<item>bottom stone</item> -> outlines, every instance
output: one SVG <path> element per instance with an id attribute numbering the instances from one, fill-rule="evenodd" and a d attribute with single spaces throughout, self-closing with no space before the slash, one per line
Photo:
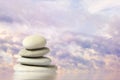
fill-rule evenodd
<path id="1" fill-rule="evenodd" d="M 25 71 L 30 72 L 44 72 L 48 71 L 49 72 L 53 72 L 57 70 L 57 67 L 55 65 L 41 66 L 31 66 L 19 64 L 17 64 L 14 66 L 14 70 L 17 71 L 21 71 L 25 72 L 23 71 L 27 72 Z"/>
<path id="2" fill-rule="evenodd" d="M 14 80 L 54 80 L 56 77 L 56 72 L 52 72 L 52 73 L 47 71 L 45 72 L 15 72 L 14 75 Z"/>

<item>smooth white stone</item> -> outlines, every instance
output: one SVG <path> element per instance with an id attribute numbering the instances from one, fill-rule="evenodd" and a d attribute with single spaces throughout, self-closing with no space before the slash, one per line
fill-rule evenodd
<path id="1" fill-rule="evenodd" d="M 46 54 L 50 51 L 49 48 L 45 47 L 44 48 L 33 50 L 21 49 L 19 53 L 20 56 L 29 57 L 38 57 L 42 56 Z"/>
<path id="2" fill-rule="evenodd" d="M 45 47 L 46 43 L 46 39 L 42 36 L 38 35 L 33 35 L 26 37 L 23 41 L 23 46 L 27 49 L 35 49 Z"/>
<path id="3" fill-rule="evenodd" d="M 14 72 L 14 79 L 17 80 L 55 80 L 56 76 L 56 71 L 51 72 L 50 70 L 50 72 L 48 71 L 46 72 Z M 24 77 L 23 78 L 23 76 L 24 76 Z"/>
<path id="4" fill-rule="evenodd" d="M 50 65 L 45 67 L 37 66 L 31 66 L 19 64 L 17 64 L 14 66 L 14 70 L 17 71 L 21 71 L 25 72 L 23 71 L 34 72 L 41 72 L 39 71 L 44 72 L 48 71 L 48 72 L 52 71 L 56 71 L 57 69 L 58 68 L 54 65 Z"/>
<path id="5" fill-rule="evenodd" d="M 46 65 L 50 65 L 51 61 L 50 59 L 46 57 L 36 58 L 26 58 L 22 57 L 18 59 L 18 62 L 22 64 L 31 65 L 44 65 L 42 66 Z"/>

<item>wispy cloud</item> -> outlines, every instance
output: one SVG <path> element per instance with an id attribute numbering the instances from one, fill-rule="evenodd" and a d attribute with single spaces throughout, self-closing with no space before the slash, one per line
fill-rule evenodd
<path id="1" fill-rule="evenodd" d="M 120 1 L 118 0 L 101 0 L 97 1 L 93 0 L 86 1 L 88 0 L 84 0 L 84 1 L 87 6 L 88 11 L 93 14 L 96 13 L 98 13 L 105 10 L 111 9 L 116 7 L 116 8 L 120 6 Z"/>

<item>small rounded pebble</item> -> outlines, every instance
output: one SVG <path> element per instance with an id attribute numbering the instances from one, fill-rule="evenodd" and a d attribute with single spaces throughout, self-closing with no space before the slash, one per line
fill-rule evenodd
<path id="1" fill-rule="evenodd" d="M 50 51 L 49 48 L 45 47 L 44 48 L 33 50 L 21 49 L 21 51 L 19 53 L 20 56 L 27 57 L 40 57 L 46 54 Z"/>
<path id="2" fill-rule="evenodd" d="M 45 47 L 46 43 L 46 39 L 42 36 L 38 35 L 34 35 L 26 37 L 23 41 L 23 46 L 27 49 L 36 49 L 40 48 Z"/>
<path id="3" fill-rule="evenodd" d="M 22 64 L 31 65 L 37 66 L 42 65 L 40 66 L 50 65 L 51 61 L 52 60 L 46 57 L 34 58 L 28 58 L 22 57 L 18 59 L 18 62 Z"/>

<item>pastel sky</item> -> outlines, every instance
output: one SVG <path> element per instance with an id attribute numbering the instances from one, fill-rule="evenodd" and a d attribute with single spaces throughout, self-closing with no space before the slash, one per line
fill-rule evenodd
<path id="1" fill-rule="evenodd" d="M 102 70 L 105 71 L 116 71 L 114 72 L 120 71 L 119 69 L 120 65 L 120 41 L 120 6 L 120 0 L 9 0 L 0 0 L 0 52 L 1 50 L 0 57 L 1 62 L 0 68 L 4 68 L 8 69 L 9 66 L 13 67 L 16 61 L 17 56 L 19 51 L 22 47 L 22 40 L 27 36 L 33 34 L 40 34 L 46 37 L 48 43 L 47 45 L 51 50 L 50 54 L 48 55 L 59 68 L 60 69 L 65 70 L 84 71 Z"/>

